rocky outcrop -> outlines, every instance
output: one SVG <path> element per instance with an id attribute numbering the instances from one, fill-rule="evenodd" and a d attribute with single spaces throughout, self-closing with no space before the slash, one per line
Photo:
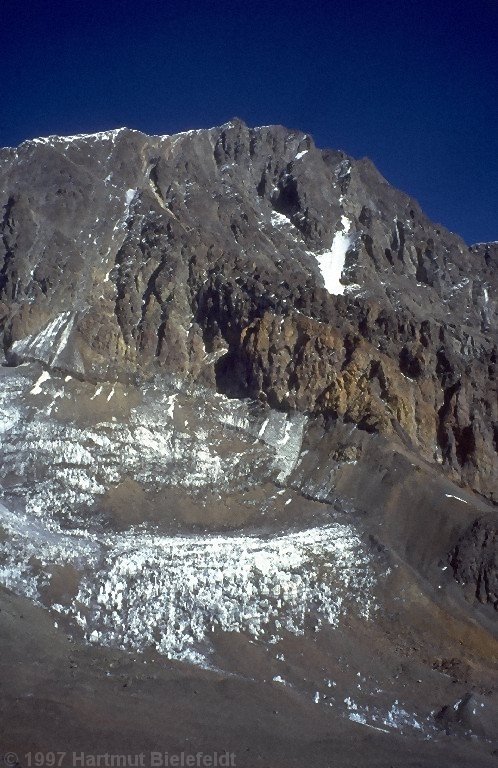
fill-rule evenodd
<path id="1" fill-rule="evenodd" d="M 230 394 L 257 396 L 278 408 L 326 413 L 410 443 L 429 460 L 439 462 L 448 474 L 497 502 L 498 454 L 497 330 L 498 245 L 480 245 L 470 248 L 458 237 L 429 221 L 415 201 L 389 185 L 369 160 L 355 160 L 342 152 L 318 150 L 308 135 L 276 126 L 251 129 L 236 119 L 222 127 L 156 138 L 126 129 L 83 137 L 38 139 L 1 152 L 0 192 L 2 199 L 0 270 L 0 325 L 5 353 L 12 365 L 30 358 L 87 379 L 132 380 L 159 374 L 185 377 Z"/>
<path id="2" fill-rule="evenodd" d="M 451 555 L 450 562 L 455 578 L 462 584 L 467 586 L 475 597 L 483 604 L 489 603 L 498 611 L 498 526 L 495 520 L 480 518 L 473 522 L 471 526 L 462 536 Z"/>

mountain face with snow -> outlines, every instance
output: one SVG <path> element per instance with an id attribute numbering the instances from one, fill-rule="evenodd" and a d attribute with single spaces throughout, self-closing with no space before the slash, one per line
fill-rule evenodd
<path id="1" fill-rule="evenodd" d="M 430 765 L 437 752 L 439 765 L 487 764 L 490 740 L 496 737 L 498 648 L 496 644 L 498 455 L 498 243 L 472 246 L 427 218 L 414 200 L 390 186 L 369 160 L 317 148 L 309 135 L 275 126 L 251 129 L 237 119 L 221 127 L 167 136 L 148 136 L 128 128 L 85 136 L 40 138 L 0 151 L 0 332 L 3 342 L 0 394 L 0 579 L 7 613 L 16 600 L 51 617 L 81 652 L 81 679 L 66 684 L 84 700 L 90 653 L 114 653 L 112 665 L 133 657 L 132 680 L 145 653 L 159 676 L 165 663 L 187 665 L 201 674 L 242 681 L 236 695 L 245 700 L 247 680 L 270 687 L 268 706 L 286 709 L 289 695 L 310 707 L 309 722 L 316 723 L 316 765 L 328 764 L 325 733 L 343 733 L 344 754 L 360 728 L 374 729 L 379 754 L 389 754 L 391 737 Z M 7 667 L 16 654 L 14 641 L 4 654 L 4 717 L 19 698 L 19 681 Z M 293 723 L 297 715 L 291 704 L 280 726 L 290 754 L 307 754 Z M 238 750 L 257 706 L 251 698 L 229 738 Z M 8 726 L 20 745 L 27 732 L 30 710 L 25 701 Z M 74 696 L 68 741 L 74 744 L 87 733 Z M 209 743 L 206 715 L 191 714 L 199 743 Z M 267 761 L 274 758 L 255 721 L 251 738 Z M 126 714 L 116 714 L 111 737 L 131 727 Z M 109 670 L 104 666 L 93 682 L 101 693 Z M 153 724 L 143 730 L 144 745 L 156 743 Z M 65 698 L 53 680 L 48 692 L 54 703 Z M 146 713 L 146 693 L 137 694 Z M 54 726 L 47 715 L 44 734 Z M 213 699 L 205 690 L 201 706 Z"/>
<path id="2" fill-rule="evenodd" d="M 386 435 L 400 429 L 428 461 L 438 461 L 448 473 L 489 498 L 495 498 L 498 473 L 497 346 L 498 244 L 468 248 L 460 238 L 431 223 L 413 200 L 389 186 L 368 160 L 356 161 L 342 153 L 318 150 L 309 136 L 277 127 L 250 129 L 237 120 L 222 127 L 156 138 L 126 129 L 84 137 L 38 139 L 1 152 L 0 186 L 3 206 L 0 288 L 0 327 L 8 361 L 40 360 L 47 365 L 90 380 L 115 381 L 173 373 L 223 392 L 262 398 L 275 408 L 330 415 Z"/>

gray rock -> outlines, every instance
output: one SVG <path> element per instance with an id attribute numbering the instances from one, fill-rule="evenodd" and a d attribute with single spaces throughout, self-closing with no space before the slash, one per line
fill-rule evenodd
<path id="1" fill-rule="evenodd" d="M 471 586 L 476 598 L 483 604 L 489 603 L 498 611 L 498 526 L 496 520 L 483 518 L 478 518 L 462 536 L 452 552 L 450 562 L 455 577 L 460 583 Z"/>

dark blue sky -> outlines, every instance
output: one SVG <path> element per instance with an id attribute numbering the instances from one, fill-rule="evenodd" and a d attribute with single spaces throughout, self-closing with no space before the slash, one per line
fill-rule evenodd
<path id="1" fill-rule="evenodd" d="M 498 4 L 497 0 L 447 1 L 405 0 L 255 1 L 83 0 L 3 0 L 0 15 L 1 96 L 0 146 L 14 145 L 26 138 L 42 135 L 89 132 L 125 125 L 151 133 L 168 133 L 220 124 L 236 115 L 251 125 L 278 123 L 312 133 L 318 146 L 340 148 L 355 156 L 369 155 L 389 181 L 415 196 L 429 215 L 472 242 L 498 239 Z"/>

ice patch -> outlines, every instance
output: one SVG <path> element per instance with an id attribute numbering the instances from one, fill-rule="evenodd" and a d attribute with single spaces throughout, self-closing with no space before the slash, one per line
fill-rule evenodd
<path id="1" fill-rule="evenodd" d="M 94 400 L 97 397 L 102 393 L 103 388 L 100 384 L 96 389 L 93 395 L 91 396 L 90 400 Z"/>
<path id="2" fill-rule="evenodd" d="M 2 435 L 16 425 L 20 418 L 20 413 L 19 409 L 13 406 L 4 405 L 4 404 L 0 402 L 0 435 Z"/>
<path id="3" fill-rule="evenodd" d="M 178 395 L 174 394 L 169 397 L 167 401 L 167 407 L 166 412 L 169 418 L 172 419 L 174 418 L 175 403 L 177 396 Z"/>
<path id="4" fill-rule="evenodd" d="M 128 189 L 126 192 L 125 199 L 126 205 L 129 207 L 133 201 L 137 193 L 137 189 Z"/>
<path id="5" fill-rule="evenodd" d="M 352 236 L 350 235 L 351 223 L 348 218 L 342 215 L 341 220 L 343 229 L 336 232 L 334 236 L 331 249 L 320 254 L 314 254 L 323 279 L 326 290 L 331 294 L 336 295 L 343 295 L 346 287 L 341 283 L 341 278 L 345 263 L 347 252 L 352 242 Z"/>
<path id="6" fill-rule="evenodd" d="M 280 228 L 286 226 L 293 225 L 289 218 L 282 214 L 276 211 L 272 211 L 271 216 L 271 222 L 274 227 Z"/>
<path id="7" fill-rule="evenodd" d="M 422 730 L 422 725 L 415 717 L 415 716 L 407 712 L 404 708 L 400 706 L 397 700 L 396 700 L 391 707 L 384 721 L 384 724 L 391 728 L 400 729 L 404 726 L 408 726 L 417 730 Z"/>
<path id="8" fill-rule="evenodd" d="M 452 498 L 460 501 L 463 503 L 469 504 L 468 503 L 468 501 L 461 497 L 451 494 L 446 493 L 445 496 L 448 498 Z"/>
<path id="9" fill-rule="evenodd" d="M 76 313 L 68 311 L 58 315 L 39 332 L 16 341 L 12 345 L 12 351 L 20 358 L 40 360 L 55 367 L 61 363 L 61 356 L 67 346 L 76 318 Z"/>
<path id="10" fill-rule="evenodd" d="M 390 729 L 398 730 L 403 733 L 407 728 L 418 732 L 434 730 L 426 721 L 424 726 L 420 720 L 413 714 L 410 713 L 400 706 L 397 700 L 393 703 L 388 712 L 384 714 L 378 708 L 366 705 L 361 705 L 357 703 L 349 696 L 344 701 L 347 711 L 347 715 L 350 720 L 371 728 L 388 733 Z M 387 729 L 382 727 L 387 725 Z"/>
<path id="11" fill-rule="evenodd" d="M 287 479 L 297 464 L 302 444 L 304 428 L 307 420 L 305 415 L 297 413 L 288 414 L 272 411 L 262 435 L 260 430 L 259 436 L 262 441 L 276 449 L 275 465 L 279 472 L 277 479 L 280 484 Z"/>
<path id="12" fill-rule="evenodd" d="M 31 390 L 30 389 L 30 394 L 34 395 L 39 394 L 43 391 L 41 385 L 46 381 L 51 379 L 49 371 L 43 371 L 39 378 Z"/>

